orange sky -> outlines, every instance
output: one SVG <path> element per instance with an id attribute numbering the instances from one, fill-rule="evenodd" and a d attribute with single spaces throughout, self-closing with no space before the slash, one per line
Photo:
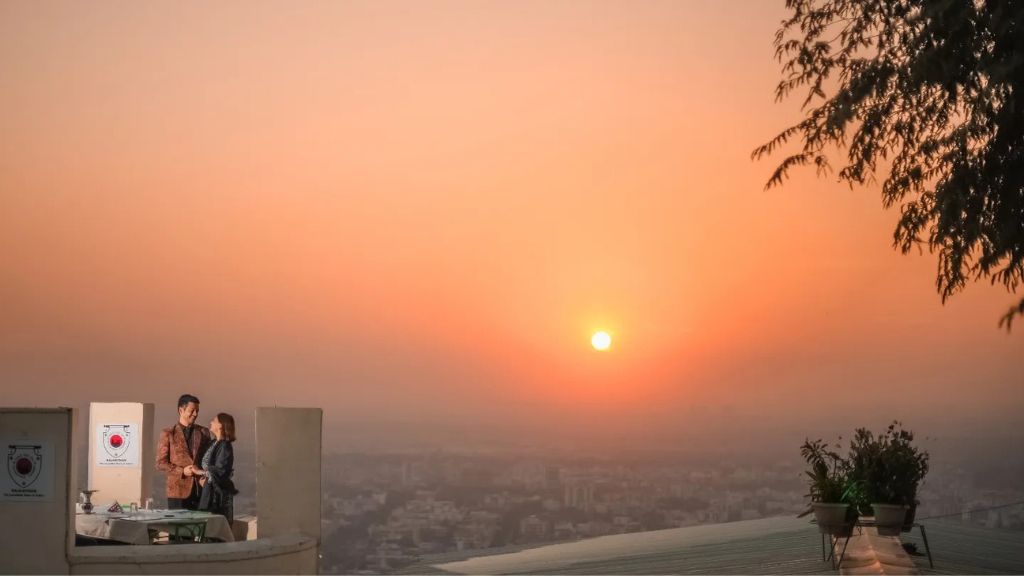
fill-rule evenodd
<path id="1" fill-rule="evenodd" d="M 197 393 L 212 410 L 272 403 L 324 406 L 329 425 L 454 422 L 521 429 L 552 425 L 570 434 L 606 429 L 675 431 L 682 414 L 806 430 L 831 420 L 871 425 L 899 417 L 926 427 L 946 423 L 1007 428 L 1024 404 L 1022 334 L 998 331 L 995 321 L 1015 299 L 999 288 L 976 284 L 943 307 L 934 289 L 934 256 L 901 256 L 890 248 L 896 212 L 883 212 L 877 188 L 855 190 L 801 173 L 779 190 L 762 191 L 775 160 L 751 163 L 749 152 L 799 117 L 795 102 L 774 104 L 773 33 L 784 13 L 781 2 L 407 2 L 261 3 L 1 2 L 0 9 L 0 375 L 6 404 L 73 404 L 121 398 L 169 404 L 181 392 Z M 599 328 L 615 334 L 611 352 L 595 353 L 588 339 Z"/>

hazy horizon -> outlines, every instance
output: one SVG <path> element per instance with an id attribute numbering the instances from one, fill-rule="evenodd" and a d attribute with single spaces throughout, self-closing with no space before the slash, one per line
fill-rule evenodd
<path id="1" fill-rule="evenodd" d="M 799 118 L 798 102 L 773 102 L 779 71 L 770 42 L 785 12 L 783 2 L 445 2 L 316 3 L 0 3 L 0 303 L 0 376 L 6 405 L 70 405 L 84 410 L 90 400 L 156 402 L 158 426 L 173 422 L 173 401 L 185 391 L 203 399 L 201 419 L 223 409 L 249 422 L 255 405 L 322 406 L 329 448 L 540 442 L 670 447 L 688 443 L 778 444 L 901 420 L 923 437 L 1020 437 L 1017 420 L 1024 405 L 1024 325 L 1007 334 L 995 324 L 1014 299 L 1005 289 L 978 282 L 942 305 L 936 292 L 934 255 L 900 255 L 890 246 L 898 210 L 883 210 L 877 185 L 855 190 L 801 170 L 782 189 L 762 190 L 778 159 L 752 163 L 750 151 Z M 612 349 L 597 353 L 588 340 L 596 329 L 612 333 Z"/>

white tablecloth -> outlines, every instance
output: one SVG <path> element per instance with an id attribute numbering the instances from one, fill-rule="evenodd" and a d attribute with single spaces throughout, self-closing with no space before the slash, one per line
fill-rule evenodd
<path id="1" fill-rule="evenodd" d="M 209 513 L 179 510 L 141 510 L 136 513 L 115 514 L 97 511 L 92 514 L 76 513 L 76 532 L 83 535 L 140 545 L 151 543 L 149 530 L 168 531 L 170 523 L 183 520 L 206 521 L 206 537 L 228 542 L 235 541 L 229 524 L 224 516 Z"/>

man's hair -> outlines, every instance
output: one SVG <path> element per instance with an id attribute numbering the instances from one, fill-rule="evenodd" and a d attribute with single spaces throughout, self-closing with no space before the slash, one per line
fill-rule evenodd
<path id="1" fill-rule="evenodd" d="M 186 407 L 190 403 L 194 403 L 199 404 L 200 402 L 198 398 L 190 394 L 185 394 L 179 397 L 177 405 L 179 409 Z"/>

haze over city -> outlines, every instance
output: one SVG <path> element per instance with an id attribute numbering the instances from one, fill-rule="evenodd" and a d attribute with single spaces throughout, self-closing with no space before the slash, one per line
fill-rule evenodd
<path id="1" fill-rule="evenodd" d="M 535 2 L 153 3 L 0 3 L 0 372 L 5 404 L 86 407 L 89 401 L 153 401 L 169 426 L 178 394 L 197 394 L 205 414 L 228 409 L 248 426 L 257 405 L 323 407 L 327 450 L 605 445 L 625 450 L 762 447 L 795 453 L 800 440 L 901 419 L 924 437 L 1020 437 L 1017 420 L 1024 405 L 1024 334 L 996 327 L 1014 296 L 980 281 L 943 304 L 935 290 L 935 255 L 902 255 L 891 246 L 898 211 L 882 209 L 878 184 L 858 189 L 800 170 L 780 188 L 763 190 L 776 161 L 750 161 L 750 152 L 800 117 L 799 100 L 774 102 L 779 73 L 771 43 L 785 8 L 768 2 Z M 612 336 L 608 350 L 595 351 L 590 338 L 599 330 Z"/>

